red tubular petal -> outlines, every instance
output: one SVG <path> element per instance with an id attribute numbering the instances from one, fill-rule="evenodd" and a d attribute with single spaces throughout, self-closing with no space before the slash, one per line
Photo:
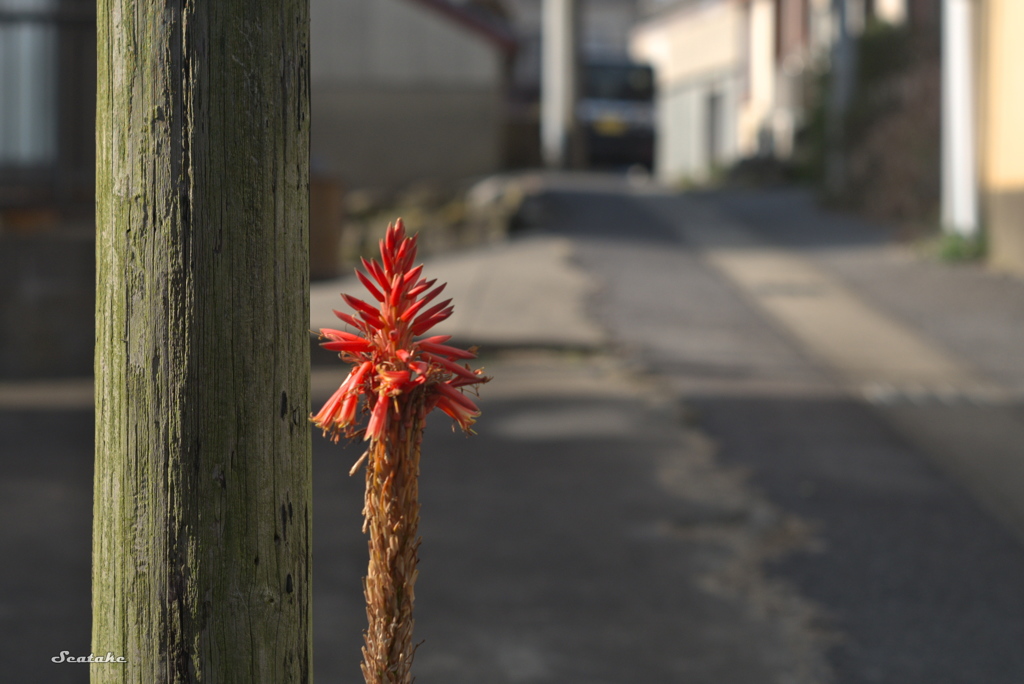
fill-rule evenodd
<path id="1" fill-rule="evenodd" d="M 458 376 L 468 380 L 476 381 L 479 380 L 479 376 L 473 371 L 465 367 L 446 360 L 440 357 L 436 357 L 439 362 Z"/>
<path id="2" fill-rule="evenodd" d="M 317 414 L 311 419 L 318 428 L 325 429 L 331 423 L 339 405 L 344 400 L 346 389 L 344 384 L 334 392 L 334 393 L 328 400 Z"/>
<path id="3" fill-rule="evenodd" d="M 393 252 L 396 240 L 397 225 L 389 222 L 386 232 L 383 244 L 385 249 L 389 252 Z"/>
<path id="4" fill-rule="evenodd" d="M 342 297 L 355 311 L 362 313 L 366 313 L 374 316 L 378 316 L 378 310 L 366 302 L 347 294 L 342 293 Z"/>
<path id="5" fill-rule="evenodd" d="M 378 301 L 383 302 L 385 298 L 383 294 L 376 288 L 369 277 L 357 269 L 355 271 L 357 277 L 371 295 Z"/>
<path id="6" fill-rule="evenodd" d="M 369 304 L 347 294 L 342 294 L 345 300 L 371 327 L 378 328 L 383 327 L 383 322 L 377 310 Z"/>
<path id="7" fill-rule="evenodd" d="M 353 390 L 358 392 L 358 388 L 361 384 L 366 375 L 371 369 L 373 364 L 369 361 L 365 361 L 351 373 L 343 386 L 348 385 L 349 390 Z"/>
<path id="8" fill-rule="evenodd" d="M 379 318 L 370 317 L 360 311 L 360 315 L 364 320 L 361 321 L 348 314 L 335 310 L 334 312 L 340 319 L 364 332 L 368 336 L 373 334 L 373 331 L 382 327 L 382 323 Z"/>
<path id="9" fill-rule="evenodd" d="M 409 252 L 410 244 L 413 241 L 409 239 L 403 239 L 399 245 L 394 257 L 394 261 L 398 267 L 396 270 L 402 273 L 405 269 L 401 266 L 404 263 Z"/>
<path id="10" fill-rule="evenodd" d="M 479 413 L 479 410 L 475 403 L 458 390 L 453 388 L 446 383 L 438 383 L 433 387 L 443 396 L 448 398 L 457 404 L 474 413 Z"/>
<path id="11" fill-rule="evenodd" d="M 441 344 L 446 342 L 452 339 L 452 335 L 434 335 L 436 336 L 427 337 L 420 340 L 417 344 L 424 342 L 432 344 Z"/>
<path id="12" fill-rule="evenodd" d="M 417 236 L 415 236 L 406 239 L 409 244 L 409 249 L 402 262 L 403 271 L 411 268 L 416 259 L 418 249 L 417 246 Z"/>
<path id="13" fill-rule="evenodd" d="M 348 425 L 353 421 L 358 403 L 358 395 L 350 395 L 344 399 L 338 412 L 336 422 L 339 427 L 344 427 Z"/>
<path id="14" fill-rule="evenodd" d="M 410 372 L 406 370 L 400 371 L 380 371 L 379 375 L 390 388 L 402 390 L 408 388 L 410 377 Z"/>
<path id="15" fill-rule="evenodd" d="M 463 416 L 465 411 L 455 406 L 447 398 L 439 397 L 434 406 L 455 420 L 465 429 Z"/>
<path id="16" fill-rule="evenodd" d="M 421 274 L 423 269 L 423 265 L 421 265 L 407 272 L 403 277 L 402 282 L 403 286 L 407 286 L 411 283 L 415 282 Z"/>
<path id="17" fill-rule="evenodd" d="M 419 300 L 414 302 L 403 311 L 400 315 L 400 320 L 407 321 L 414 317 L 422 308 L 427 302 L 424 300 Z"/>
<path id="18" fill-rule="evenodd" d="M 366 325 L 362 322 L 359 321 L 349 314 L 337 310 L 333 310 L 333 313 L 341 320 L 361 330 L 366 330 Z"/>
<path id="19" fill-rule="evenodd" d="M 479 411 L 470 411 L 444 397 L 440 397 L 437 401 L 435 405 L 448 415 L 458 422 L 461 428 L 467 432 L 471 432 L 471 427 L 474 423 L 477 416 L 479 416 Z"/>
<path id="20" fill-rule="evenodd" d="M 379 246 L 380 248 L 383 267 L 385 275 L 389 275 L 393 273 L 393 263 L 391 259 L 390 249 L 386 246 L 384 238 L 382 239 Z M 390 229 L 389 234 L 390 236 Z"/>
<path id="21" fill-rule="evenodd" d="M 406 321 L 410 320 L 419 310 L 433 299 L 442 291 L 443 291 L 447 283 L 442 283 L 440 286 L 420 299 L 406 310 L 401 316 L 401 320 Z M 443 307 L 443 303 L 436 306 L 440 306 Z M 450 298 L 447 302 L 451 302 Z"/>
<path id="22" fill-rule="evenodd" d="M 477 355 L 471 352 L 447 345 L 441 344 L 437 344 L 422 340 L 416 344 L 421 349 L 425 351 L 453 358 L 464 359 L 475 359 Z"/>
<path id="23" fill-rule="evenodd" d="M 405 234 L 404 221 L 399 217 L 393 225 L 389 225 L 389 229 L 387 233 L 387 237 L 389 241 L 388 245 L 389 249 L 393 252 L 399 244 L 406 236 Z"/>
<path id="24" fill-rule="evenodd" d="M 386 430 L 388 408 L 389 404 L 389 400 L 382 392 L 378 396 L 366 428 L 366 433 L 364 437 L 364 441 L 373 438 L 380 438 Z"/>
<path id="25" fill-rule="evenodd" d="M 429 353 L 423 353 L 423 358 L 427 360 L 440 365 L 449 371 L 456 374 L 469 379 L 476 379 L 476 374 L 472 371 L 464 367 L 445 358 Z"/>
<path id="26" fill-rule="evenodd" d="M 354 352 L 369 351 L 371 347 L 369 343 L 365 340 L 361 339 L 357 341 L 336 341 L 321 343 L 320 346 L 325 349 L 330 351 L 347 352 Z"/>
<path id="27" fill-rule="evenodd" d="M 389 287 L 389 283 L 383 272 L 381 265 L 375 260 L 368 261 L 364 258 L 362 258 L 362 262 L 367 271 L 377 282 L 381 288 L 386 289 Z"/>
<path id="28" fill-rule="evenodd" d="M 411 330 L 414 335 L 418 335 L 425 332 L 435 325 L 447 319 L 453 313 L 453 307 L 448 307 L 428 319 L 425 314 L 420 316 L 413 324 Z"/>
<path id="29" fill-rule="evenodd" d="M 415 297 L 426 291 L 428 289 L 436 282 L 436 278 L 431 280 L 422 280 L 409 290 L 408 295 L 411 297 Z"/>
<path id="30" fill-rule="evenodd" d="M 396 272 L 405 273 L 411 268 L 416 256 L 416 245 L 415 238 L 406 238 L 403 242 L 395 258 Z"/>
<path id="31" fill-rule="evenodd" d="M 433 290 L 423 296 L 421 299 L 425 304 L 430 302 L 445 289 L 447 283 L 442 283 Z"/>
<path id="32" fill-rule="evenodd" d="M 352 341 L 363 340 L 364 338 L 358 335 L 344 331 L 326 328 L 322 328 L 320 334 L 321 337 L 326 337 L 333 340 L 339 340 Z"/>
<path id="33" fill-rule="evenodd" d="M 439 313 L 447 306 L 451 303 L 452 299 L 447 299 L 433 306 L 422 313 L 414 324 L 418 323 L 420 319 L 427 319 Z"/>
<path id="34" fill-rule="evenodd" d="M 396 275 L 393 285 L 389 293 L 387 305 L 393 308 L 397 308 L 403 293 L 400 281 L 400 276 Z"/>
<path id="35" fill-rule="evenodd" d="M 364 320 L 368 326 L 376 330 L 382 328 L 384 324 L 382 319 L 375 313 L 358 312 L 359 314 Z"/>

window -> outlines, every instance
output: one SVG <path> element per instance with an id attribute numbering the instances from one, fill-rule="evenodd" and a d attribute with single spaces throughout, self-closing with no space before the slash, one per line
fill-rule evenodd
<path id="1" fill-rule="evenodd" d="M 57 149 L 57 90 L 56 26 L 45 20 L 53 6 L 53 0 L 0 0 L 0 166 L 27 167 L 48 165 L 55 161 Z"/>
<path id="2" fill-rule="evenodd" d="M 96 55 L 95 0 L 0 0 L 0 208 L 21 208 L 60 209 L 90 214 L 94 191 Z"/>

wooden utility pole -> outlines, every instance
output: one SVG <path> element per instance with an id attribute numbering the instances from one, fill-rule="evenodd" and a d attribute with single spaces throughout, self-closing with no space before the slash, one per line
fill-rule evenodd
<path id="1" fill-rule="evenodd" d="M 308 258 L 307 247 L 309 97 L 308 0 L 222 0 L 199 3 L 182 0 L 98 0 L 96 438 L 93 567 L 93 654 L 126 658 L 126 662 L 91 664 L 92 682 L 285 684 L 311 681 L 311 470 L 308 418 Z"/>

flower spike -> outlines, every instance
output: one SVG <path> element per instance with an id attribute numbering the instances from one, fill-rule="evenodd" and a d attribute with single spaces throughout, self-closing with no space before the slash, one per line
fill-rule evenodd
<path id="1" fill-rule="evenodd" d="M 353 438 L 361 434 L 366 441 L 381 437 L 387 427 L 390 403 L 416 391 L 424 392 L 424 405 L 439 408 L 453 417 L 464 429 L 468 429 L 476 410 L 455 399 L 453 395 L 463 396 L 461 388 L 488 382 L 486 375 L 458 364 L 477 356 L 472 352 L 448 345 L 449 336 L 418 337 L 450 316 L 453 310 L 450 298 L 428 306 L 445 288 L 445 283 L 422 279 L 423 265 L 413 266 L 417 251 L 417 236 L 408 236 L 401 218 L 389 227 L 380 244 L 380 260 L 363 258 L 355 274 L 378 306 L 348 294 L 341 295 L 353 313 L 334 311 L 338 318 L 350 326 L 355 332 L 321 329 L 322 346 L 357 365 L 345 384 L 343 393 L 331 398 L 320 412 L 311 416 L 311 421 L 337 442 L 341 433 Z M 370 415 L 365 430 L 356 425 L 359 403 Z"/>
<path id="2" fill-rule="evenodd" d="M 363 259 L 355 274 L 377 304 L 345 294 L 341 295 L 353 313 L 334 311 L 352 330 L 320 329 L 321 345 L 355 367 L 311 421 L 335 441 L 342 435 L 368 442 L 368 447 L 351 469 L 353 475 L 365 464 L 364 532 L 369 536 L 370 561 L 364 583 L 369 628 L 364 632 L 363 673 L 366 683 L 410 684 L 414 647 L 412 643 L 412 613 L 418 549 L 418 484 L 420 445 L 428 411 L 438 407 L 468 433 L 481 411 L 463 390 L 490 381 L 481 370 L 474 370 L 463 363 L 476 357 L 475 349 L 463 350 L 448 344 L 451 336 L 437 335 L 416 339 L 453 312 L 450 299 L 428 306 L 446 287 L 421 277 L 424 266 L 413 266 L 417 254 L 416 236 L 408 237 L 400 218 L 380 242 L 380 261 Z"/>

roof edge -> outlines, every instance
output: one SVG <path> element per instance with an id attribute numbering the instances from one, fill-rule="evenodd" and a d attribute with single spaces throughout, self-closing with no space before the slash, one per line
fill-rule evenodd
<path id="1" fill-rule="evenodd" d="M 507 53 L 513 53 L 518 47 L 518 42 L 510 30 L 505 30 L 493 22 L 488 21 L 477 14 L 455 5 L 447 0 L 407 0 L 411 2 L 424 6 L 445 16 L 451 20 L 477 33 Z"/>

